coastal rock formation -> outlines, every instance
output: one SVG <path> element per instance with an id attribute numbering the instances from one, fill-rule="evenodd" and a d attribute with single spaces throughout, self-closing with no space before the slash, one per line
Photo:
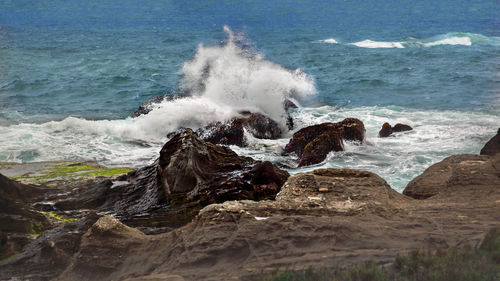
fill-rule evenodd
<path id="1" fill-rule="evenodd" d="M 342 121 L 335 123 L 324 123 L 306 127 L 296 132 L 285 148 L 285 152 L 288 153 L 295 152 L 298 157 L 299 167 L 319 163 L 323 161 L 329 152 L 334 151 L 344 151 L 343 140 L 363 142 L 365 135 L 365 130 L 364 125 L 359 119 L 351 118 L 347 118 Z"/>
<path id="2" fill-rule="evenodd" d="M 425 199 L 440 194 L 444 196 L 449 196 L 451 192 L 456 193 L 464 188 L 472 188 L 478 192 L 481 188 L 496 187 L 497 191 L 500 191 L 500 155 L 494 157 L 483 155 L 454 155 L 439 162 L 426 169 L 424 173 L 412 180 L 406 187 L 402 194 L 418 199 Z"/>
<path id="3" fill-rule="evenodd" d="M 379 132 L 379 137 L 387 137 L 396 132 L 400 132 L 413 130 L 414 129 L 410 126 L 405 124 L 397 123 L 393 128 L 388 122 L 384 123 L 380 131 Z"/>
<path id="4" fill-rule="evenodd" d="M 184 204 L 188 202 L 197 206 L 229 200 L 248 199 L 254 200 L 273 199 L 289 175 L 269 162 L 257 162 L 250 158 L 239 156 L 227 147 L 219 146 L 203 141 L 193 130 L 188 129 L 167 142 L 160 152 L 158 171 L 159 186 L 164 190 L 172 205 Z"/>
<path id="5" fill-rule="evenodd" d="M 197 134 L 189 129 L 175 136 L 165 144 L 160 153 L 160 158 L 151 165 L 136 170 L 112 180 L 106 180 L 88 185 L 83 184 L 74 188 L 62 198 L 54 198 L 54 210 L 69 212 L 92 209 L 115 214 L 122 221 L 129 225 L 137 227 L 165 227 L 169 228 L 183 225 L 189 222 L 201 208 L 209 204 L 222 202 L 228 200 L 249 199 L 254 200 L 273 199 L 289 175 L 269 162 L 259 162 L 247 157 L 241 157 L 228 148 L 203 141 Z M 149 230 L 155 232 L 155 228 Z"/>
<path id="6" fill-rule="evenodd" d="M 215 144 L 234 145 L 243 146 L 244 128 L 254 137 L 262 139 L 275 139 L 279 138 L 281 134 L 281 130 L 278 123 L 266 116 L 261 114 L 245 111 L 240 113 L 240 116 L 232 118 L 232 119 L 225 123 L 219 122 L 212 124 L 198 130 L 197 132 L 204 140 Z"/>
<path id="7" fill-rule="evenodd" d="M 445 192 L 424 200 L 417 200 L 400 194 L 390 188 L 385 181 L 373 173 L 346 169 L 322 169 L 290 176 L 274 200 L 253 201 L 249 200 L 230 201 L 206 206 L 189 224 L 167 233 L 151 236 L 145 235 L 109 217 L 100 218 L 82 237 L 79 247 L 68 261 L 66 269 L 56 280 L 151 280 L 162 277 L 190 280 L 258 280 L 261 273 L 287 268 L 302 269 L 313 267 L 347 266 L 372 261 L 378 264 L 391 264 L 398 254 L 406 253 L 411 249 L 444 249 L 450 247 L 475 246 L 481 243 L 489 229 L 500 226 L 500 190 L 496 181 L 479 185 L 468 177 L 456 177 L 454 185 L 439 189 Z M 498 171 L 485 169 L 483 173 L 488 181 L 498 176 Z M 461 164 L 465 170 L 476 171 L 475 163 L 468 162 Z M 463 161 L 480 161 L 466 154 Z M 488 156 L 478 156 L 489 161 L 494 159 Z M 7 275 L 0 269 L 0 279 Z"/>
<path id="8" fill-rule="evenodd" d="M 500 128 L 499 128 L 496 135 L 485 144 L 485 146 L 481 149 L 480 154 L 481 155 L 488 155 L 492 156 L 498 153 L 500 153 Z"/>

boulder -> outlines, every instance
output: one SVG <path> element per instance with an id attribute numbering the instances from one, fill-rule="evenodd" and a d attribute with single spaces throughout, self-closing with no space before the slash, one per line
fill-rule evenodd
<path id="1" fill-rule="evenodd" d="M 379 137 L 387 137 L 396 132 L 400 132 L 413 130 L 413 128 L 411 126 L 399 123 L 397 123 L 393 128 L 388 122 L 384 123 L 380 131 L 379 132 Z"/>
<path id="2" fill-rule="evenodd" d="M 220 122 L 214 123 L 202 128 L 197 131 L 201 138 L 214 144 L 235 145 L 240 146 L 244 146 L 244 128 L 254 137 L 262 139 L 278 139 L 281 135 L 281 130 L 279 124 L 265 115 L 257 113 L 253 113 L 246 111 L 242 112 L 240 112 L 240 116 L 232 118 L 232 119 L 224 123 Z"/>
<path id="3" fill-rule="evenodd" d="M 471 189 L 477 192 L 484 192 L 479 189 L 491 187 L 498 190 L 500 186 L 500 155 L 494 157 L 483 155 L 455 155 L 447 158 L 442 161 L 431 166 L 420 175 L 408 183 L 402 194 L 418 199 L 426 199 L 438 195 L 449 197 L 454 193 L 456 194 L 463 189 L 467 190 Z"/>
<path id="4" fill-rule="evenodd" d="M 496 135 L 485 144 L 485 146 L 481 149 L 480 154 L 481 155 L 488 155 L 492 156 L 498 153 L 500 153 L 500 128 L 499 128 Z"/>
<path id="5" fill-rule="evenodd" d="M 194 204 L 200 208 L 205 205 L 227 200 L 248 199 L 254 200 L 273 199 L 289 175 L 269 162 L 260 163 L 248 157 L 241 157 L 228 148 L 203 141 L 198 135 L 188 128 L 184 133 L 179 134 L 166 143 L 160 152 L 158 168 L 158 183 L 167 195 L 172 205 Z"/>
<path id="6" fill-rule="evenodd" d="M 359 119 L 351 118 L 347 118 L 340 122 L 334 123 L 324 123 L 306 127 L 296 132 L 286 146 L 284 151 L 287 153 L 295 152 L 298 157 L 299 167 L 318 163 L 322 162 L 331 151 L 344 151 L 343 142 L 345 140 L 363 142 L 365 135 L 365 130 L 364 125 Z"/>

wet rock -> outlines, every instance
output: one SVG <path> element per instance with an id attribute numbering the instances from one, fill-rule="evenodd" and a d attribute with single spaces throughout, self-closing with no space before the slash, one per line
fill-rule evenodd
<path id="1" fill-rule="evenodd" d="M 160 103 L 164 100 L 165 96 L 163 95 L 161 96 L 156 96 L 152 97 L 145 101 L 139 106 L 137 110 L 130 114 L 132 115 L 129 116 L 133 117 L 137 117 L 141 115 L 145 115 L 149 113 L 153 108 L 154 105 Z"/>
<path id="2" fill-rule="evenodd" d="M 424 171 L 425 172 L 409 182 L 402 194 L 418 199 L 426 199 L 441 194 L 442 196 L 449 197 L 451 193 L 456 193 L 463 188 L 477 190 L 477 192 L 484 192 L 479 190 L 483 188 L 494 187 L 498 190 L 500 186 L 500 154 L 494 157 L 485 155 L 455 155 L 445 159 L 442 161 L 433 165 Z"/>
<path id="3" fill-rule="evenodd" d="M 192 130 L 188 129 L 167 142 L 160 152 L 160 157 L 158 167 L 158 181 L 160 187 L 164 190 L 172 205 L 187 205 L 200 207 L 212 203 L 221 202 L 226 200 L 249 199 L 256 200 L 273 199 L 289 174 L 268 162 L 260 163 L 248 157 L 241 157 L 228 148 L 212 144 L 204 141 Z"/>
<path id="4" fill-rule="evenodd" d="M 200 209 L 208 204 L 222 202 L 226 200 L 247 199 L 256 200 L 273 199 L 288 176 L 287 172 L 281 170 L 269 162 L 259 162 L 247 157 L 241 157 L 227 147 L 220 146 L 204 141 L 189 128 L 175 136 L 165 144 L 160 153 L 160 158 L 151 165 L 138 169 L 118 178 L 114 181 L 110 180 L 79 186 L 74 189 L 62 199 L 58 200 L 54 205 L 54 210 L 68 212 L 91 209 L 114 214 L 123 222 L 130 226 L 140 227 L 150 233 L 156 232 L 153 228 L 168 229 L 181 226 L 189 222 L 197 213 Z"/>
<path id="5" fill-rule="evenodd" d="M 295 152 L 298 157 L 299 167 L 318 163 L 322 162 L 331 151 L 344 151 L 343 140 L 363 142 L 365 135 L 365 130 L 364 125 L 359 119 L 351 118 L 347 118 L 340 122 L 334 123 L 324 123 L 306 127 L 296 132 L 285 148 L 285 152 L 288 153 Z"/>
<path id="6" fill-rule="evenodd" d="M 234 118 L 226 123 L 218 122 L 214 124 L 210 125 L 198 130 L 198 132 L 201 138 L 206 141 L 215 144 L 232 145 L 243 146 L 244 135 L 243 122 L 239 119 Z"/>
<path id="7" fill-rule="evenodd" d="M 379 137 L 387 137 L 396 132 L 400 132 L 413 130 L 413 128 L 411 126 L 399 123 L 397 123 L 393 128 L 388 122 L 384 123 L 380 131 L 379 132 Z"/>
<path id="8" fill-rule="evenodd" d="M 265 115 L 245 111 L 240 113 L 240 116 L 232 118 L 232 119 L 225 123 L 219 122 L 212 124 L 198 130 L 197 132 L 203 140 L 216 144 L 233 145 L 244 146 L 244 128 L 254 137 L 262 139 L 276 139 L 280 137 L 281 131 L 279 124 Z"/>
<path id="9" fill-rule="evenodd" d="M 485 146 L 481 149 L 480 154 L 481 155 L 488 155 L 492 156 L 498 153 L 500 153 L 500 128 L 499 128 L 496 135 L 485 144 Z"/>

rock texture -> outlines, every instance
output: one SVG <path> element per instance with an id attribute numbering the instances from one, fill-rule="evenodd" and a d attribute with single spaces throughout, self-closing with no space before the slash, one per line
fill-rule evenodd
<path id="1" fill-rule="evenodd" d="M 296 132 L 285 148 L 285 152 L 288 153 L 295 152 L 298 157 L 299 167 L 315 164 L 322 162 L 331 151 L 344 151 L 343 140 L 363 142 L 365 135 L 365 130 L 364 125 L 359 119 L 351 118 L 347 118 L 340 122 L 336 123 L 324 123 L 306 127 Z"/>
<path id="2" fill-rule="evenodd" d="M 203 140 L 216 144 L 233 145 L 244 146 L 244 129 L 246 129 L 250 134 L 256 138 L 265 139 L 276 139 L 280 137 L 282 132 L 278 123 L 266 116 L 261 114 L 246 111 L 240 112 L 240 116 L 232 118 L 232 119 L 225 123 L 219 122 L 212 124 L 198 130 L 197 132 Z"/>
<path id="3" fill-rule="evenodd" d="M 400 132 L 413 130 L 414 129 L 410 126 L 405 124 L 397 123 L 393 128 L 388 122 L 384 123 L 380 131 L 379 132 L 379 137 L 387 137 L 396 132 Z"/>
<path id="4" fill-rule="evenodd" d="M 480 154 L 483 155 L 488 155 L 492 156 L 498 153 L 500 153 L 500 128 L 499 128 L 496 135 L 485 144 L 485 146 L 481 149 Z"/>
<path id="5" fill-rule="evenodd" d="M 58 190 L 49 195 L 44 201 L 37 204 L 42 208 L 52 207 L 51 211 L 63 212 L 74 215 L 79 218 L 85 216 L 91 209 L 114 214 L 124 223 L 137 227 L 157 228 L 146 230 L 150 232 L 157 232 L 159 227 L 165 231 L 185 224 L 191 220 L 203 206 L 213 203 L 218 203 L 228 200 L 248 199 L 252 200 L 273 199 L 289 175 L 269 162 L 260 162 L 248 157 L 240 157 L 229 148 L 212 144 L 204 141 L 192 130 L 188 129 L 174 137 L 162 148 L 159 159 L 152 164 L 114 179 L 95 182 L 83 183 L 68 190 Z"/>
<path id="6" fill-rule="evenodd" d="M 171 232 L 152 236 L 147 236 L 111 218 L 101 218 L 81 239 L 79 250 L 72 256 L 66 269 L 56 280 L 158 280 L 165 277 L 189 280 L 257 280 L 262 272 L 288 268 L 301 269 L 311 267 L 347 266 L 372 261 L 382 264 L 390 264 L 397 255 L 416 248 L 430 249 L 479 245 L 488 230 L 500 226 L 500 190 L 497 182 L 498 172 L 496 168 L 483 171 L 489 183 L 477 184 L 475 178 L 476 165 L 469 161 L 485 161 L 496 167 L 498 158 L 464 155 L 459 157 L 467 176 L 456 176 L 453 185 L 440 189 L 440 193 L 425 200 L 417 200 L 398 193 L 391 189 L 384 180 L 372 173 L 346 169 L 322 169 L 294 175 L 285 183 L 275 200 L 253 201 L 248 200 L 232 201 L 210 205 L 201 210 L 192 222 Z"/>
<path id="7" fill-rule="evenodd" d="M 231 201 L 205 206 L 190 223 L 173 231 L 157 235 L 146 235 L 110 217 L 101 218 L 84 234 L 71 256 L 62 261 L 56 257 L 50 258 L 61 263 L 54 268 L 40 260 L 28 265 L 39 270 L 30 280 L 44 280 L 39 276 L 59 276 L 55 280 L 160 280 L 167 277 L 176 280 L 257 280 L 262 272 L 289 268 L 300 269 L 314 267 L 348 266 L 369 261 L 390 265 L 396 256 L 416 248 L 430 249 L 479 245 L 489 229 L 500 226 L 499 156 L 460 155 L 446 159 L 439 165 L 452 167 L 447 178 L 434 182 L 436 194 L 424 200 L 418 200 L 398 193 L 390 188 L 385 181 L 373 173 L 346 169 L 322 169 L 290 176 L 274 200 L 253 201 L 249 200 Z M 27 269 L 22 262 L 9 261 L 0 265 L 0 280 L 15 278 L 26 279 Z M 426 188 L 426 183 L 414 187 L 415 194 Z M 194 137 L 191 131 L 181 138 Z M 172 194 L 179 189 L 169 185 Z M 17 273 L 13 271 L 15 267 L 24 269 Z M 266 167 L 260 167 L 264 171 L 270 172 Z"/>
<path id="8" fill-rule="evenodd" d="M 4 259 L 13 255 L 20 251 L 22 247 L 31 242 L 38 235 L 52 226 L 46 217 L 35 210 L 29 205 L 29 200 L 34 197 L 39 196 L 45 192 L 33 186 L 24 185 L 14 181 L 0 174 L 0 259 Z"/>
<path id="9" fill-rule="evenodd" d="M 500 191 L 500 154 L 496 157 L 477 155 L 456 155 L 447 158 L 440 162 L 431 166 L 421 175 L 412 180 L 406 187 L 402 194 L 418 199 L 425 199 L 440 194 L 447 196 L 452 192 L 457 192 L 463 189 L 469 188 L 480 189 L 483 187 L 496 186 L 498 191 Z"/>

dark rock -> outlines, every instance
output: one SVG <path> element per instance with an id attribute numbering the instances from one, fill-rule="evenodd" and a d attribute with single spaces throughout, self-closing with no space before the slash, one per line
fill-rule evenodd
<path id="1" fill-rule="evenodd" d="M 246 111 L 240 112 L 240 116 L 232 118 L 231 120 L 225 123 L 219 122 L 212 124 L 198 130 L 197 132 L 203 140 L 216 144 L 233 145 L 244 146 L 244 129 L 245 129 L 256 138 L 265 139 L 275 139 L 279 138 L 281 134 L 281 130 L 278 123 L 266 116 L 258 113 L 253 113 Z"/>
<path id="2" fill-rule="evenodd" d="M 392 134 L 393 130 L 392 131 L 392 127 L 388 122 L 384 123 L 380 131 L 379 132 L 379 137 L 387 137 Z"/>
<path id="3" fill-rule="evenodd" d="M 160 157 L 158 167 L 158 184 L 164 190 L 173 206 L 186 204 L 195 207 L 200 207 L 208 204 L 230 200 L 249 199 L 254 200 L 273 199 L 288 176 L 286 172 L 282 171 L 270 163 L 266 164 L 259 163 L 248 157 L 241 157 L 228 148 L 212 144 L 204 141 L 195 133 L 188 128 L 186 131 L 176 136 L 166 143 L 160 152 Z"/>
<path id="4" fill-rule="evenodd" d="M 21 253 L 0 264 L 0 280 L 52 280 L 64 270 L 69 265 L 70 259 L 79 249 L 81 238 L 90 227 L 96 222 L 99 216 L 92 212 L 89 216 L 78 221 L 66 224 L 45 232 L 38 237 L 35 241 L 25 247 Z"/>
<path id="5" fill-rule="evenodd" d="M 34 195 L 29 192 L 36 193 L 40 191 L 37 188 L 19 183 L 0 174 L 0 248 L 0 260 L 13 255 L 20 251 L 23 247 L 34 239 L 38 235 L 52 226 L 47 218 L 42 214 L 33 209 L 27 201 L 27 198 Z"/>
<path id="6" fill-rule="evenodd" d="M 481 155 L 488 155 L 492 156 L 498 153 L 500 153 L 500 128 L 499 128 L 496 135 L 485 144 L 485 146 L 481 149 L 480 154 Z"/>
<path id="7" fill-rule="evenodd" d="M 455 155 L 445 159 L 442 161 L 433 165 L 424 171 L 425 172 L 409 182 L 402 194 L 418 199 L 424 199 L 441 194 L 448 198 L 452 192 L 455 193 L 463 187 L 468 189 L 472 188 L 477 190 L 482 186 L 496 186 L 497 190 L 500 186 L 500 155 L 496 155 L 495 157 L 483 155 Z"/>
<path id="8" fill-rule="evenodd" d="M 240 119 L 233 118 L 233 119 L 226 123 L 218 122 L 210 125 L 198 130 L 200 137 L 204 140 L 214 144 L 232 145 L 243 146 L 244 134 L 243 125 Z"/>
<path id="9" fill-rule="evenodd" d="M 68 212 L 76 210 L 92 209 L 115 214 L 120 220 L 130 226 L 139 227 L 179 227 L 190 221 L 202 207 L 208 204 L 229 200 L 246 199 L 259 200 L 268 199 L 272 200 L 289 174 L 268 162 L 261 163 L 248 157 L 241 157 L 228 148 L 203 141 L 190 128 L 185 131 L 175 136 L 165 144 L 160 153 L 160 158 L 151 165 L 131 172 L 113 181 L 109 180 L 76 187 L 66 198 L 58 201 L 54 205 L 55 210 Z"/>
<path id="10" fill-rule="evenodd" d="M 411 126 L 399 123 L 397 123 L 393 128 L 388 122 L 384 123 L 380 131 L 379 132 L 379 137 L 387 137 L 391 135 L 392 133 L 396 132 L 400 132 L 413 130 L 413 128 Z"/>
<path id="11" fill-rule="evenodd" d="M 319 163 L 323 161 L 329 152 L 334 151 L 343 151 L 343 140 L 363 142 L 365 134 L 365 129 L 363 124 L 360 120 L 353 118 L 347 118 L 340 122 L 334 123 L 324 123 L 306 127 L 296 132 L 285 148 L 285 152 L 288 153 L 295 152 L 299 158 L 299 167 Z"/>
<path id="12" fill-rule="evenodd" d="M 286 124 L 288 129 L 291 130 L 294 128 L 294 123 L 293 119 L 290 114 L 290 110 L 291 111 L 294 109 L 299 108 L 297 107 L 299 106 L 289 99 L 285 99 L 284 103 L 283 104 L 286 114 Z"/>
<path id="13" fill-rule="evenodd" d="M 405 124 L 398 123 L 392 128 L 393 132 L 400 132 L 413 130 L 414 129 L 410 126 Z"/>
<path id="14" fill-rule="evenodd" d="M 152 108 L 154 104 L 156 104 L 160 103 L 164 100 L 165 96 L 161 95 L 163 96 L 158 96 L 152 97 L 145 101 L 139 106 L 137 110 L 130 114 L 132 115 L 129 116 L 133 117 L 137 117 L 141 115 L 145 115 L 149 113 L 153 108 Z"/>

